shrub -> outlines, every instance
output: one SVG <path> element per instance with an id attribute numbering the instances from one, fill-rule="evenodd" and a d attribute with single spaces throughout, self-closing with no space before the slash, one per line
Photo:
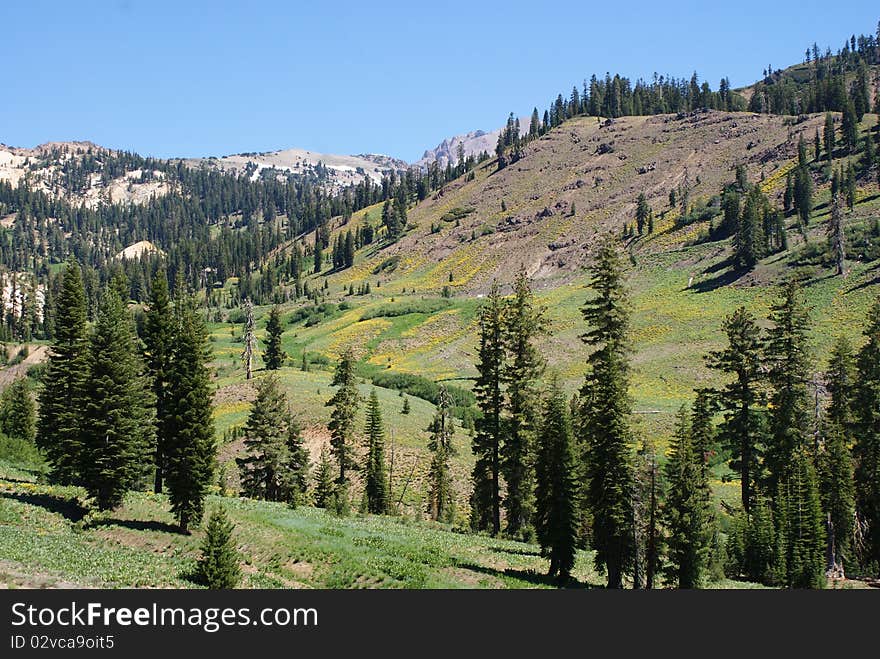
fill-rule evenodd
<path id="1" fill-rule="evenodd" d="M 363 313 L 360 320 L 364 321 L 380 317 L 396 317 L 415 313 L 428 314 L 435 313 L 447 308 L 451 305 L 447 300 L 434 298 L 422 298 L 424 299 L 406 301 L 390 304 L 381 305 L 372 309 L 369 309 Z"/>
<path id="2" fill-rule="evenodd" d="M 398 266 L 400 262 L 400 255 L 396 255 L 386 259 L 372 270 L 372 274 L 379 274 L 385 272 L 393 272 Z"/>
<path id="3" fill-rule="evenodd" d="M 451 222 L 460 220 L 475 212 L 474 208 L 465 209 L 459 207 L 455 207 L 440 217 L 441 221 L 446 222 Z"/>
<path id="4" fill-rule="evenodd" d="M 391 389 L 395 389 L 415 397 L 423 399 L 436 405 L 439 398 L 440 384 L 418 375 L 407 373 L 396 373 L 380 372 L 372 377 L 372 383 L 376 386 Z M 474 408 L 476 401 L 475 397 L 471 391 L 452 385 L 446 385 L 446 389 L 453 403 L 451 413 L 468 425 L 473 419 L 476 412 Z"/>
<path id="5" fill-rule="evenodd" d="M 42 469 L 45 465 L 44 457 L 37 447 L 31 442 L 25 439 L 13 438 L 8 437 L 4 434 L 0 434 L 0 460 L 6 461 L 28 469 Z"/>

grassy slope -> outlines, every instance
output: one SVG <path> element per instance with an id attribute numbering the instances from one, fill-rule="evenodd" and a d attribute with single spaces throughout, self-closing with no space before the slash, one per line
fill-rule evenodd
<path id="1" fill-rule="evenodd" d="M 399 518 L 369 516 L 337 517 L 313 508 L 290 509 L 283 505 L 211 496 L 209 506 L 222 502 L 236 526 L 234 538 L 243 556 L 244 587 L 281 588 L 513 588 L 553 587 L 545 577 L 546 563 L 535 545 L 453 532 L 447 527 Z M 23 483 L 19 472 L 0 462 L 0 585 L 11 587 L 194 587 L 191 576 L 203 532 L 184 537 L 174 532 L 164 496 L 141 493 L 130 494 L 121 510 L 106 515 L 90 514 L 80 506 L 81 489 Z M 593 569 L 591 552 L 578 552 L 574 586 L 591 587 L 603 584 L 602 576 Z M 735 586 L 726 580 L 713 585 L 722 588 Z M 735 587 L 753 587 L 738 582 Z"/>

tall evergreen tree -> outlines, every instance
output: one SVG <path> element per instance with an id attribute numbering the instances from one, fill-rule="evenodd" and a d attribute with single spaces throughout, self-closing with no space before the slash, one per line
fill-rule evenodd
<path id="1" fill-rule="evenodd" d="M 867 327 L 864 331 L 867 341 L 858 354 L 856 361 L 858 374 L 853 399 L 855 445 L 853 449 L 855 462 L 856 502 L 859 519 L 866 529 L 862 561 L 866 565 L 880 566 L 880 298 L 878 298 L 869 311 Z"/>
<path id="2" fill-rule="evenodd" d="M 858 138 L 858 120 L 852 100 L 847 100 L 843 107 L 841 126 L 841 131 L 844 145 L 847 149 L 848 153 L 852 154 L 856 150 Z"/>
<path id="3" fill-rule="evenodd" d="M 647 224 L 651 211 L 644 193 L 640 193 L 637 200 L 636 217 L 637 233 L 641 236 Z"/>
<path id="4" fill-rule="evenodd" d="M 316 238 L 314 248 L 313 256 L 314 274 L 318 274 L 322 271 L 323 265 L 323 254 L 321 242 Z"/>
<path id="5" fill-rule="evenodd" d="M 316 507 L 325 508 L 330 504 L 334 491 L 334 484 L 332 474 L 332 466 L 330 460 L 330 455 L 326 446 L 323 446 L 320 455 L 315 476 L 315 483 L 314 502 Z"/>
<path id="6" fill-rule="evenodd" d="M 145 315 L 143 336 L 145 347 L 145 360 L 149 375 L 156 408 L 156 436 L 154 492 L 161 493 L 163 489 L 163 478 L 165 458 L 171 425 L 170 414 L 170 400 L 175 394 L 170 388 L 169 376 L 173 360 L 175 323 L 168 288 L 167 276 L 163 270 L 159 270 L 153 280 L 149 306 Z"/>
<path id="7" fill-rule="evenodd" d="M 336 460 L 339 471 L 337 482 L 340 486 L 347 482 L 348 478 L 346 473 L 349 468 L 355 467 L 353 439 L 355 418 L 360 400 L 354 370 L 354 356 L 350 349 L 341 354 L 331 385 L 337 387 L 336 393 L 325 405 L 333 407 L 328 428 L 331 434 L 331 450 Z"/>
<path id="8" fill-rule="evenodd" d="M 85 386 L 89 376 L 88 369 L 89 342 L 86 321 L 87 311 L 85 293 L 79 264 L 71 258 L 66 265 L 60 292 L 55 302 L 54 335 L 39 397 L 39 412 L 36 443 L 46 454 L 52 480 L 64 484 L 80 482 L 83 423 L 82 416 L 86 400 Z"/>
<path id="9" fill-rule="evenodd" d="M 473 471 L 473 495 L 471 501 L 471 525 L 478 530 L 490 530 L 494 536 L 501 532 L 501 495 L 500 491 L 501 453 L 503 438 L 503 417 L 505 405 L 503 381 L 506 364 L 504 315 L 504 305 L 497 282 L 493 282 L 487 301 L 480 310 L 480 343 L 477 367 L 478 375 L 473 389 L 482 415 L 476 422 L 476 431 L 472 444 L 473 453 L 476 459 Z"/>
<path id="10" fill-rule="evenodd" d="M 737 224 L 733 242 L 735 263 L 738 268 L 747 269 L 753 268 L 765 252 L 766 237 L 763 229 L 766 217 L 769 212 L 769 205 L 758 185 L 750 187 Z"/>
<path id="11" fill-rule="evenodd" d="M 287 496 L 286 501 L 291 508 L 297 506 L 305 501 L 309 484 L 310 458 L 302 436 L 302 427 L 295 417 L 291 414 L 288 419 L 287 426 L 286 451 L 286 461 L 283 466 L 284 482 Z"/>
<path id="12" fill-rule="evenodd" d="M 345 236 L 344 247 L 344 266 L 347 268 L 354 266 L 355 256 L 355 244 L 352 232 L 348 230 Z"/>
<path id="13" fill-rule="evenodd" d="M 0 396 L 0 431 L 8 437 L 31 443 L 34 442 L 36 431 L 36 411 L 34 401 L 31 395 L 26 377 L 22 377 L 17 379 L 5 389 Z"/>
<path id="14" fill-rule="evenodd" d="M 835 134 L 834 119 L 832 113 L 826 113 L 824 129 L 824 145 L 826 154 L 826 158 L 829 162 L 832 160 L 835 147 Z"/>
<path id="15" fill-rule="evenodd" d="M 166 446 L 166 479 L 172 511 L 183 533 L 188 533 L 191 525 L 197 525 L 201 522 L 208 488 L 213 481 L 217 449 L 214 438 L 212 390 L 208 365 L 211 359 L 206 328 L 191 299 L 179 294 L 176 303 L 177 324 L 173 366 L 169 374 L 170 389 L 175 393 L 171 400 L 169 436 L 170 440 Z"/>
<path id="16" fill-rule="evenodd" d="M 547 551 L 550 559 L 549 576 L 558 576 L 560 583 L 564 584 L 568 579 L 574 564 L 578 530 L 578 497 L 579 493 L 573 435 L 567 402 L 558 384 L 554 383 L 546 397 L 537 439 L 536 480 L 537 506 L 535 523 L 538 540 Z"/>
<path id="17" fill-rule="evenodd" d="M 837 275 L 842 276 L 845 274 L 845 238 L 842 217 L 842 213 L 839 193 L 833 193 L 831 203 L 832 208 L 829 220 L 828 231 L 829 241 L 831 245 L 832 252 L 836 266 Z"/>
<path id="18" fill-rule="evenodd" d="M 368 446 L 365 470 L 365 492 L 368 512 L 376 514 L 385 514 L 389 508 L 389 499 L 387 477 L 384 455 L 385 447 L 385 436 L 378 396 L 375 389 L 372 389 L 366 412 L 366 427 L 365 431 L 368 441 Z"/>
<path id="19" fill-rule="evenodd" d="M 251 408 L 245 428 L 245 456 L 237 460 L 241 474 L 242 489 L 246 496 L 271 501 L 296 501 L 301 488 L 292 488 L 293 476 L 289 471 L 292 457 L 288 446 L 292 423 L 295 437 L 299 429 L 293 421 L 286 396 L 281 390 L 278 378 L 273 374 L 259 380 L 257 384 L 257 396 Z"/>
<path id="20" fill-rule="evenodd" d="M 792 462 L 784 480 L 779 483 L 775 510 L 777 531 L 781 537 L 777 545 L 785 549 L 785 585 L 794 588 L 820 588 L 824 586 L 824 557 L 826 542 L 824 532 L 818 484 L 815 469 L 811 458 L 806 449 L 800 447 L 794 451 Z"/>
<path id="21" fill-rule="evenodd" d="M 844 577 L 845 565 L 851 561 L 855 510 L 854 468 L 852 454 L 850 449 L 853 423 L 853 398 L 856 374 L 854 357 L 851 345 L 846 337 L 840 337 L 832 348 L 828 371 L 825 376 L 830 397 L 823 429 L 823 446 L 818 458 L 818 467 L 822 505 L 824 511 L 827 541 L 826 560 L 827 573 Z"/>
<path id="22" fill-rule="evenodd" d="M 441 385 L 438 396 L 436 413 L 427 430 L 430 434 L 427 446 L 432 455 L 430 470 L 429 501 L 429 512 L 433 520 L 448 522 L 452 521 L 454 513 L 454 502 L 449 461 L 455 454 L 455 450 L 452 444 L 452 437 L 454 433 L 454 424 L 451 414 L 451 401 L 446 387 Z"/>
<path id="23" fill-rule="evenodd" d="M 668 534 L 667 542 L 671 564 L 670 573 L 680 588 L 696 588 L 702 583 L 706 572 L 713 533 L 713 519 L 710 487 L 705 457 L 695 436 L 694 425 L 700 421 L 697 410 L 689 417 L 683 406 L 678 415 L 676 429 L 665 470 L 668 489 L 663 509 L 663 515 Z"/>
<path id="24" fill-rule="evenodd" d="M 759 407 L 762 397 L 761 389 L 762 349 L 761 332 L 754 317 L 743 306 L 725 319 L 723 326 L 729 345 L 723 350 L 710 353 L 707 359 L 707 366 L 733 377 L 718 393 L 719 402 L 724 413 L 724 420 L 721 427 L 722 439 L 731 454 L 730 467 L 740 473 L 743 510 L 748 517 L 755 499 L 756 485 L 760 478 L 760 458 L 763 446 L 764 422 L 764 413 Z"/>
<path id="25" fill-rule="evenodd" d="M 530 523 L 533 506 L 534 490 L 533 444 L 537 413 L 536 381 L 543 371 L 544 362 L 534 342 L 546 332 L 542 309 L 536 306 L 525 269 L 521 267 L 515 280 L 513 297 L 508 301 L 505 311 L 505 340 L 508 356 L 503 375 L 507 394 L 509 415 L 505 421 L 506 427 L 504 442 L 501 447 L 501 467 L 507 488 L 504 504 L 508 534 L 515 537 Z"/>
<path id="26" fill-rule="evenodd" d="M 765 354 L 768 371 L 768 380 L 772 388 L 769 416 L 769 434 L 765 454 L 765 462 L 768 471 L 769 483 L 768 492 L 775 492 L 778 483 L 786 477 L 796 450 L 805 448 L 810 435 L 811 425 L 811 404 L 807 381 L 811 363 L 808 346 L 809 317 L 797 280 L 791 279 L 782 287 L 781 298 L 772 305 Z"/>
<path id="27" fill-rule="evenodd" d="M 809 224 L 809 220 L 813 205 L 812 194 L 813 196 L 813 183 L 809 168 L 806 162 L 801 162 L 795 170 L 794 185 L 794 206 L 797 212 L 801 224 L 804 228 Z"/>
<path id="28" fill-rule="evenodd" d="M 264 362 L 267 370 L 277 370 L 283 365 L 286 355 L 282 347 L 282 335 L 283 331 L 279 307 L 275 304 L 270 312 L 266 327 L 266 345 L 263 357 Z"/>
<path id="29" fill-rule="evenodd" d="M 120 506 L 126 492 L 136 486 L 146 473 L 154 442 L 151 398 L 136 344 L 133 328 L 127 310 L 115 289 L 111 287 L 103 293 L 91 342 L 89 361 L 89 378 L 86 388 L 87 397 L 83 413 L 84 426 L 81 470 L 85 487 L 102 511 Z"/>
<path id="30" fill-rule="evenodd" d="M 586 451 L 587 502 L 593 518 L 593 542 L 596 566 L 606 570 L 609 588 L 621 588 L 623 576 L 632 563 L 635 548 L 634 541 L 633 514 L 634 471 L 632 457 L 633 436 L 629 422 L 631 407 L 629 392 L 629 304 L 623 276 L 623 266 L 614 242 L 609 236 L 601 245 L 595 262 L 591 268 L 591 286 L 597 295 L 585 304 L 581 312 L 590 327 L 581 339 L 594 350 L 587 359 L 588 371 L 580 396 L 582 403 L 580 432 Z"/>

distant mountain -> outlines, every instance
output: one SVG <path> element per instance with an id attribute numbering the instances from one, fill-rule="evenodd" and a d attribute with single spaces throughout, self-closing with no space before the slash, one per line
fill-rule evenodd
<path id="1" fill-rule="evenodd" d="M 465 157 L 472 155 L 477 156 L 484 151 L 494 155 L 498 137 L 503 129 L 499 128 L 488 132 L 481 130 L 472 131 L 462 135 L 458 135 L 445 139 L 433 149 L 426 150 L 421 159 L 412 164 L 424 168 L 436 161 L 444 168 L 449 163 L 457 163 L 459 144 L 463 145 Z M 530 117 L 520 117 L 521 134 L 528 133 Z"/>
<path id="2" fill-rule="evenodd" d="M 321 175 L 320 168 L 329 180 L 329 189 L 338 189 L 353 183 L 358 183 L 368 176 L 373 182 L 381 182 L 384 175 L 391 171 L 403 171 L 409 167 L 404 161 L 380 154 L 340 155 L 326 154 L 295 148 L 259 153 L 254 152 L 215 157 L 184 160 L 189 165 L 214 167 L 225 171 L 248 172 L 253 180 L 265 175 L 265 170 L 275 170 L 279 173 L 291 173 L 303 175 L 315 173 Z"/>
<path id="3" fill-rule="evenodd" d="M 16 187 L 22 179 L 28 179 L 30 189 L 41 191 L 52 197 L 83 204 L 90 209 L 105 203 L 117 203 L 146 204 L 151 198 L 165 196 L 172 189 L 163 171 L 133 169 L 117 175 L 107 175 L 97 166 L 74 173 L 83 162 L 90 159 L 99 161 L 115 152 L 88 141 L 50 142 L 31 148 L 10 147 L 0 143 L 0 181 L 6 181 Z M 11 226 L 12 216 L 0 217 L 0 226 Z"/>

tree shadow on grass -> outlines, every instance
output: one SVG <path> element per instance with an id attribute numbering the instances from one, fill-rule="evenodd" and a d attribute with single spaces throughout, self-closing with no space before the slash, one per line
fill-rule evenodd
<path id="1" fill-rule="evenodd" d="M 833 279 L 838 276 L 835 271 L 831 271 L 822 275 L 810 278 L 810 279 L 802 281 L 801 282 L 802 287 L 806 289 L 816 286 L 825 281 Z"/>
<path id="2" fill-rule="evenodd" d="M 880 264 L 876 264 L 867 270 L 866 273 L 875 273 L 873 277 L 867 279 L 861 283 L 853 286 L 847 289 L 846 294 L 867 288 L 880 283 Z"/>
<path id="3" fill-rule="evenodd" d="M 516 555 L 527 556 L 533 556 L 537 557 L 541 556 L 541 551 L 532 549 L 510 548 L 490 545 L 488 548 L 493 551 Z"/>
<path id="4" fill-rule="evenodd" d="M 96 528 L 101 527 L 116 526 L 136 531 L 146 531 L 172 533 L 176 535 L 180 535 L 180 529 L 176 525 L 154 520 L 131 520 L 107 518 L 93 520 L 87 524 L 85 528 Z"/>
<path id="5" fill-rule="evenodd" d="M 32 485 L 38 482 L 39 477 L 43 475 L 43 472 L 35 469 L 29 469 L 18 467 L 18 470 L 26 473 L 31 474 L 32 478 L 25 478 L 3 477 L 1 480 L 12 483 L 22 484 L 26 483 Z"/>
<path id="6" fill-rule="evenodd" d="M 705 269 L 703 274 L 707 274 L 715 272 L 720 272 L 716 276 L 701 280 L 693 283 L 690 287 L 684 290 L 692 290 L 698 293 L 707 293 L 731 284 L 735 282 L 748 272 L 745 270 L 739 270 L 732 267 L 728 259 Z"/>
<path id="7" fill-rule="evenodd" d="M 501 578 L 505 577 L 514 578 L 532 584 L 540 586 L 547 586 L 557 588 L 563 587 L 569 589 L 586 589 L 601 588 L 598 586 L 580 581 L 572 577 L 565 584 L 561 585 L 556 577 L 551 577 L 544 573 L 539 573 L 534 570 L 521 570 L 510 568 L 499 570 L 474 563 L 459 563 L 458 567 L 485 574 L 497 578 Z"/>
<path id="8" fill-rule="evenodd" d="M 11 499 L 30 505 L 40 507 L 50 512 L 61 515 L 68 520 L 75 523 L 81 521 L 85 516 L 88 511 L 79 501 L 76 497 L 71 497 L 67 498 L 35 493 L 11 492 L 0 492 L 0 496 Z"/>

